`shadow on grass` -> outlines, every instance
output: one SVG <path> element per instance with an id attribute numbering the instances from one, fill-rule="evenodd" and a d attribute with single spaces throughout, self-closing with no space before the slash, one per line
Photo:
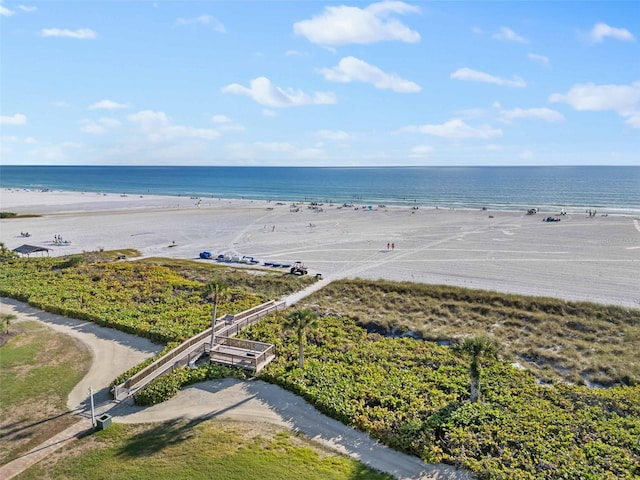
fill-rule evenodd
<path id="1" fill-rule="evenodd" d="M 16 435 L 22 432 L 31 428 L 36 427 L 69 415 L 75 413 L 75 411 L 70 410 L 63 413 L 41 420 L 24 425 L 27 420 L 21 420 L 17 422 L 12 423 L 5 426 L 0 426 L 0 438 L 4 438 L 12 435 Z M 26 436 L 23 433 L 22 436 Z M 20 436 L 15 438 L 21 438 Z"/>
<path id="2" fill-rule="evenodd" d="M 131 437 L 117 453 L 118 456 L 132 457 L 147 456 L 157 453 L 168 447 L 174 446 L 189 440 L 194 437 L 194 428 L 201 423 L 219 416 L 250 401 L 253 398 L 246 398 L 230 406 L 190 420 L 181 419 L 176 419 L 164 422 L 156 425 L 151 429 Z"/>

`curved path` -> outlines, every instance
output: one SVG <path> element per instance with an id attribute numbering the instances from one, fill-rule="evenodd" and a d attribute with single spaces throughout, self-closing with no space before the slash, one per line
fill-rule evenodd
<path id="1" fill-rule="evenodd" d="M 366 434 L 323 415 L 301 398 L 279 387 L 259 381 L 242 382 L 231 379 L 205 382 L 186 388 L 172 399 L 159 405 L 144 408 L 110 402 L 107 386 L 116 376 L 159 351 L 161 347 L 141 338 L 91 323 L 42 312 L 15 300 L 0 298 L 0 313 L 11 313 L 17 315 L 19 320 L 35 320 L 43 322 L 55 330 L 75 337 L 88 346 L 92 353 L 93 361 L 89 372 L 70 395 L 68 405 L 84 417 L 81 421 L 23 456 L 0 468 L 0 478 L 8 480 L 90 428 L 87 394 L 90 385 L 94 387 L 97 414 L 109 412 L 117 422 L 126 423 L 156 422 L 182 418 L 226 418 L 245 421 L 267 422 L 303 433 L 313 440 L 340 453 L 348 455 L 375 469 L 388 473 L 399 479 L 414 480 L 442 479 L 451 480 L 465 480 L 473 478 L 468 472 L 445 465 L 425 463 L 415 457 L 409 456 L 383 446 Z"/>

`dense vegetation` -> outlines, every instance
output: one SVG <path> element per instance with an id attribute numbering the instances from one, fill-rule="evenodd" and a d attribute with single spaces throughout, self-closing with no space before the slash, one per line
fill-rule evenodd
<path id="1" fill-rule="evenodd" d="M 301 303 L 321 316 L 318 327 L 307 330 L 304 351 L 305 369 L 297 368 L 299 355 L 297 336 L 285 327 L 287 312 L 278 312 L 243 333 L 245 337 L 276 344 L 279 354 L 261 377 L 300 394 L 325 413 L 371 433 L 386 444 L 429 461 L 442 461 L 466 467 L 482 478 L 633 478 L 640 475 L 640 392 L 638 363 L 640 311 L 621 308 L 417 284 L 352 280 L 332 284 Z M 176 342 L 207 328 L 212 306 L 202 298 L 205 283 L 221 277 L 232 288 L 229 300 L 218 307 L 221 314 L 243 310 L 269 298 L 303 287 L 302 279 L 285 276 L 258 275 L 237 269 L 221 269 L 199 263 L 153 259 L 145 262 L 87 263 L 85 256 L 66 259 L 5 260 L 0 265 L 0 295 L 15 297 L 40 308 L 78 318 L 84 318 L 164 342 Z M 448 344 L 471 335 L 484 334 L 501 347 L 501 359 L 482 360 L 481 381 L 483 402 L 469 403 L 469 360 L 451 348 L 412 338 L 395 338 L 379 334 L 409 332 Z M 156 384 L 148 402 L 176 391 L 179 385 L 221 374 L 204 371 L 177 373 Z M 561 381 L 596 382 L 617 387 L 597 390 Z M 530 367 L 531 373 L 510 366 L 513 358 Z M 539 379 L 555 383 L 543 386 Z"/>
<path id="2" fill-rule="evenodd" d="M 389 446 L 420 457 L 429 462 L 444 462 L 465 467 L 483 479 L 636 478 L 640 473 L 640 386 L 593 389 L 582 386 L 542 386 L 531 374 L 498 360 L 484 360 L 482 372 L 482 403 L 469 403 L 469 363 L 452 349 L 412 338 L 392 338 L 369 332 L 347 317 L 325 316 L 316 329 L 307 333 L 304 370 L 297 368 L 298 342 L 293 332 L 283 330 L 285 320 L 280 312 L 243 331 L 241 335 L 277 344 L 278 356 L 262 373 L 261 377 L 300 394 L 324 413 L 368 432 Z"/>
<path id="3" fill-rule="evenodd" d="M 221 276 L 231 288 L 227 300 L 219 305 L 218 314 L 236 313 L 297 290 L 312 280 L 272 273 L 257 273 L 239 269 L 216 268 L 212 265 L 201 266 L 195 262 L 182 262 L 179 268 L 171 268 L 171 261 L 162 266 L 160 261 L 132 262 L 110 262 L 90 263 L 87 258 L 95 259 L 96 253 L 62 258 L 39 258 L 6 260 L 0 264 L 0 295 L 24 301 L 37 308 L 74 318 L 83 319 L 145 337 L 162 344 L 184 340 L 206 329 L 210 324 L 212 305 L 201 297 L 205 283 Z"/>
<path id="4" fill-rule="evenodd" d="M 351 318 L 370 329 L 384 334 L 401 335 L 411 332 L 421 338 L 446 344 L 470 336 L 486 336 L 500 346 L 502 355 L 520 363 L 542 380 L 548 382 L 566 381 L 577 384 L 591 384 L 603 386 L 630 385 L 640 382 L 640 310 L 547 298 L 530 297 L 452 287 L 382 281 L 373 282 L 358 279 L 335 282 L 302 301 L 302 305 L 316 310 L 321 313 L 333 313 Z"/>
<path id="5" fill-rule="evenodd" d="M 62 453 L 63 459 L 48 458 L 16 477 L 21 480 L 66 479 L 90 480 L 94 479 L 127 480 L 185 479 L 194 480 L 222 479 L 227 480 L 246 480 L 258 478 L 262 480 L 391 480 L 390 476 L 374 472 L 355 460 L 325 450 L 305 439 L 271 426 L 219 421 L 183 420 L 159 424 L 129 425 L 115 424 L 103 431 L 74 443 L 71 448 Z"/>

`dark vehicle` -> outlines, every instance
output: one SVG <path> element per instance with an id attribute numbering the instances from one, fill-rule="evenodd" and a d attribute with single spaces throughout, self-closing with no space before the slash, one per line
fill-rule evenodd
<path id="1" fill-rule="evenodd" d="M 290 273 L 294 275 L 304 275 L 308 273 L 307 269 L 302 262 L 296 261 L 293 265 L 290 270 Z"/>

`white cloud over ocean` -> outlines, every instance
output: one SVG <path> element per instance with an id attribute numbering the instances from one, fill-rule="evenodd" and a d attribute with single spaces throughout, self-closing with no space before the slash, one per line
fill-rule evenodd
<path id="1" fill-rule="evenodd" d="M 323 75 L 326 80 L 334 82 L 345 83 L 355 82 L 368 83 L 381 90 L 391 90 L 398 93 L 415 93 L 421 91 L 421 87 L 417 84 L 411 81 L 401 78 L 398 74 L 384 72 L 379 68 L 355 57 L 350 56 L 341 59 L 336 67 L 328 68 L 320 68 L 315 70 Z"/>
<path id="2" fill-rule="evenodd" d="M 251 80 L 249 88 L 237 83 L 228 85 L 222 89 L 222 93 L 228 93 L 247 96 L 263 106 L 278 108 L 308 105 L 335 104 L 337 101 L 335 94 L 328 92 L 315 92 L 310 94 L 298 89 L 288 88 L 282 88 L 275 85 L 267 77 L 259 77 Z"/>
<path id="3" fill-rule="evenodd" d="M 335 46 L 353 44 L 370 44 L 385 41 L 398 41 L 410 43 L 420 42 L 421 37 L 418 32 L 408 27 L 398 20 L 395 15 L 420 13 L 420 7 L 399 1 L 382 1 L 384 2 L 373 3 L 364 8 L 353 6 L 327 6 L 321 14 L 315 15 L 312 19 L 299 21 L 294 24 L 294 34 L 303 36 L 313 43 L 329 46 Z"/>

